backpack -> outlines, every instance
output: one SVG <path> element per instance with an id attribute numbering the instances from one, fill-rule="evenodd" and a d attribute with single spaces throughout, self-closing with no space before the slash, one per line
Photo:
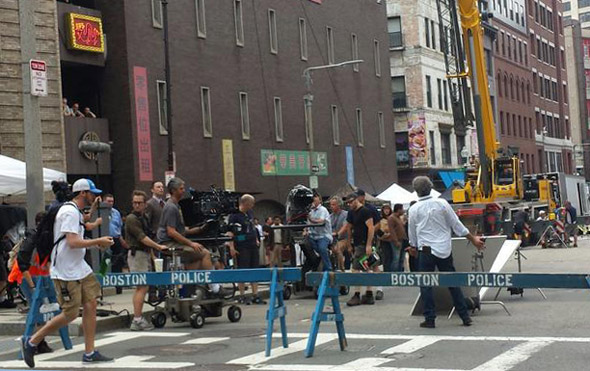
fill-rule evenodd
<path id="1" fill-rule="evenodd" d="M 51 253 L 54 247 L 58 245 L 67 236 L 63 235 L 54 241 L 54 227 L 57 214 L 62 207 L 69 205 L 77 208 L 77 206 L 69 201 L 61 205 L 51 208 L 48 212 L 42 219 L 37 227 L 35 234 L 32 237 L 32 244 L 36 247 L 40 262 L 44 262 L 46 259 L 50 259 Z"/>

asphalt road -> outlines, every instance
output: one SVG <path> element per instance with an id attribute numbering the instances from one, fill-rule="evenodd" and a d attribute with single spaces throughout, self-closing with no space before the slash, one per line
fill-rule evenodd
<path id="1" fill-rule="evenodd" d="M 506 304 L 512 315 L 508 316 L 499 305 L 485 305 L 482 311 L 474 314 L 474 325 L 468 328 L 461 326 L 458 317 L 439 316 L 436 329 L 419 329 L 420 317 L 410 317 L 409 313 L 418 293 L 418 288 L 391 288 L 385 290 L 385 299 L 372 306 L 344 308 L 348 347 L 344 352 L 339 350 L 334 323 L 323 323 L 314 356 L 306 359 L 303 354 L 315 301 L 312 297 L 293 296 L 288 302 L 289 349 L 282 349 L 279 338 L 274 338 L 271 358 L 264 357 L 265 306 L 243 306 L 243 319 L 237 323 L 230 323 L 226 317 L 208 319 L 203 329 L 194 329 L 186 325 L 174 324 L 146 333 L 122 331 L 101 334 L 97 339 L 97 347 L 103 354 L 117 358 L 114 363 L 100 365 L 100 370 L 144 369 L 217 370 L 372 370 L 376 371 L 397 370 L 588 370 L 590 338 L 590 290 L 545 290 L 547 301 L 534 289 L 525 290 L 523 297 L 511 295 L 504 289 L 498 298 Z M 590 259 L 590 240 L 584 240 L 577 249 L 532 250 L 524 252 L 528 259 L 522 263 L 525 272 L 586 273 Z M 74 338 L 75 350 L 36 357 L 39 368 L 66 370 L 81 368 L 82 338 Z M 24 368 L 24 362 L 16 360 L 16 343 L 12 338 L 0 337 L 0 369 Z M 516 265 L 511 260 L 503 271 L 516 271 Z"/>

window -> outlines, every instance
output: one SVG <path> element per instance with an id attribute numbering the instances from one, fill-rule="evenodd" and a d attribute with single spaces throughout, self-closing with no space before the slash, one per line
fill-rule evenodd
<path id="1" fill-rule="evenodd" d="M 506 131 L 505 130 L 504 116 L 504 112 L 502 111 L 500 111 L 500 126 L 501 134 L 504 135 Z"/>
<path id="2" fill-rule="evenodd" d="M 393 108 L 407 108 L 407 100 L 405 82 L 405 76 L 393 76 L 391 82 L 392 94 L 393 104 Z"/>
<path id="3" fill-rule="evenodd" d="M 359 59 L 359 55 L 358 38 L 356 34 L 352 33 L 351 36 L 351 42 L 352 60 L 357 60 Z M 355 72 L 359 72 L 359 64 L 354 64 L 353 67 L 353 71 Z"/>
<path id="4" fill-rule="evenodd" d="M 507 46 L 508 58 L 510 59 L 512 58 L 511 39 L 510 35 L 507 35 Z"/>
<path id="5" fill-rule="evenodd" d="M 276 14 L 275 10 L 269 8 L 268 13 L 269 32 L 270 50 L 271 54 L 277 54 L 278 52 L 278 40 L 277 29 Z"/>
<path id="6" fill-rule="evenodd" d="M 518 135 L 519 137 L 523 137 L 523 133 L 522 118 L 519 114 L 518 117 Z"/>
<path id="7" fill-rule="evenodd" d="M 533 72 L 533 90 L 534 94 L 538 94 L 538 90 L 537 73 L 535 72 Z"/>
<path id="8" fill-rule="evenodd" d="M 517 54 L 517 42 L 516 37 L 512 37 L 513 41 L 512 45 L 513 47 L 513 53 L 514 59 L 516 62 L 518 57 Z"/>
<path id="9" fill-rule="evenodd" d="M 571 9 L 571 3 L 569 2 L 563 2 L 562 5 L 563 7 L 562 8 L 564 12 L 566 11 L 570 11 Z"/>
<path id="10" fill-rule="evenodd" d="M 308 57 L 308 50 L 306 24 L 306 20 L 303 18 L 299 18 L 299 27 L 300 49 L 300 54 L 301 60 L 307 61 Z"/>
<path id="11" fill-rule="evenodd" d="M 535 38 L 534 33 L 531 32 L 530 35 L 531 50 L 531 54 L 534 55 L 535 55 Z"/>
<path id="12" fill-rule="evenodd" d="M 360 147 L 364 147 L 364 137 L 363 122 L 362 113 L 361 109 L 357 108 L 356 111 L 356 122 L 357 134 L 358 146 Z"/>
<path id="13" fill-rule="evenodd" d="M 158 80 L 157 83 L 157 93 L 158 105 L 159 127 L 159 131 L 161 135 L 168 135 L 167 126 L 168 125 L 167 118 L 167 107 L 166 82 Z"/>
<path id="14" fill-rule="evenodd" d="M 331 117 L 332 125 L 333 137 L 333 141 L 334 145 L 339 145 L 340 143 L 339 119 L 339 114 L 337 105 L 332 105 L 331 108 Z"/>
<path id="15" fill-rule="evenodd" d="M 426 46 L 430 48 L 431 44 L 430 43 L 430 22 L 428 18 L 424 18 L 425 30 L 425 34 Z"/>
<path id="16" fill-rule="evenodd" d="M 305 96 L 304 99 L 304 119 L 305 135 L 305 139 L 307 144 L 310 144 L 312 138 L 311 138 L 313 134 L 311 131 L 311 124 L 310 109 L 308 109 L 308 104 L 309 104 L 307 96 Z"/>
<path id="17" fill-rule="evenodd" d="M 333 29 L 327 25 L 326 30 L 326 42 L 327 48 L 328 64 L 334 64 L 335 62 L 334 40 Z"/>
<path id="18" fill-rule="evenodd" d="M 197 31 L 197 36 L 200 38 L 206 38 L 206 27 L 205 4 L 205 0 L 195 0 L 196 17 Z"/>
<path id="19" fill-rule="evenodd" d="M 380 50 L 380 44 L 378 40 L 374 40 L 374 55 L 375 71 L 375 75 L 378 77 L 382 76 L 381 75 Z"/>
<path id="20" fill-rule="evenodd" d="M 239 92 L 240 114 L 241 121 L 242 139 L 245 140 L 250 140 L 250 122 L 249 113 L 248 98 L 248 94 L 244 92 Z"/>
<path id="21" fill-rule="evenodd" d="M 277 142 L 283 142 L 284 138 L 283 130 L 282 109 L 282 107 L 281 98 L 277 97 L 274 97 L 274 108 L 275 130 L 275 138 Z"/>
<path id="22" fill-rule="evenodd" d="M 565 104 L 568 104 L 568 95 L 567 86 L 564 82 L 563 85 L 563 100 Z"/>
<path id="23" fill-rule="evenodd" d="M 552 31 L 553 31 L 553 13 L 551 11 L 547 11 L 547 28 Z"/>
<path id="24" fill-rule="evenodd" d="M 451 148 L 450 133 L 447 133 L 441 132 L 441 142 L 442 160 L 444 165 L 449 165 L 452 163 L 451 156 Z"/>
<path id="25" fill-rule="evenodd" d="M 505 35 L 502 31 L 501 33 L 501 43 L 502 55 L 505 56 Z"/>
<path id="26" fill-rule="evenodd" d="M 519 40 L 518 43 L 519 59 L 520 63 L 523 63 L 523 54 L 522 45 L 522 41 Z"/>
<path id="27" fill-rule="evenodd" d="M 442 98 L 443 100 L 442 89 L 442 81 L 441 79 L 437 79 L 437 91 L 438 105 L 438 109 L 442 110 L 443 108 L 443 103 Z"/>
<path id="28" fill-rule="evenodd" d="M 401 17 L 392 17 L 388 19 L 389 48 L 395 48 L 403 46 L 402 31 L 401 26 Z"/>
<path id="29" fill-rule="evenodd" d="M 378 126 L 379 132 L 379 139 L 380 147 L 382 148 L 386 148 L 386 133 L 385 128 L 384 117 L 383 112 L 378 112 L 377 115 Z"/>
<path id="30" fill-rule="evenodd" d="M 237 46 L 244 46 L 244 36 L 243 21 L 243 17 L 242 0 L 234 0 L 234 15 L 235 23 L 236 41 Z"/>
<path id="31" fill-rule="evenodd" d="M 435 49 L 436 49 L 436 33 L 435 22 L 433 21 L 431 21 L 431 36 L 432 48 Z"/>
<path id="32" fill-rule="evenodd" d="M 551 82 L 551 86 L 552 98 L 553 101 L 557 102 L 558 100 L 557 82 Z"/>
<path id="33" fill-rule="evenodd" d="M 152 24 L 154 28 L 162 28 L 163 26 L 162 11 L 162 5 L 161 0 L 152 0 L 151 2 L 152 14 Z"/>
<path id="34" fill-rule="evenodd" d="M 527 44 L 525 43 L 523 44 L 524 48 L 524 57 L 525 65 L 529 66 L 528 65 L 528 51 Z"/>
<path id="35" fill-rule="evenodd" d="M 508 113 L 506 113 L 506 124 L 507 134 L 508 136 L 512 135 L 511 120 L 511 115 Z"/>
<path id="36" fill-rule="evenodd" d="M 435 144 L 435 135 L 434 131 L 429 131 L 429 146 L 430 162 L 432 166 L 436 165 L 436 161 Z"/>
<path id="37" fill-rule="evenodd" d="M 203 133 L 204 137 L 208 138 L 212 138 L 212 123 L 211 110 L 210 89 L 207 87 L 201 87 L 201 99 L 202 111 Z"/>
<path id="38" fill-rule="evenodd" d="M 448 106 L 448 96 L 447 81 L 445 80 L 443 80 L 443 84 L 444 102 L 444 110 L 447 111 L 448 111 L 449 107 Z"/>
<path id="39" fill-rule="evenodd" d="M 426 76 L 426 92 L 427 106 L 431 108 L 432 108 L 432 100 L 431 81 L 431 77 L 427 75 Z"/>
<path id="40" fill-rule="evenodd" d="M 497 88 L 498 94 L 501 98 L 503 96 L 502 91 L 502 85 L 501 80 L 502 80 L 500 72 L 498 72 L 497 79 Z"/>

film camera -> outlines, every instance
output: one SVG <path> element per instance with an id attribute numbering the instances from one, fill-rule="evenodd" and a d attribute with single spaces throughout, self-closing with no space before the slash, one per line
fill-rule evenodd
<path id="1" fill-rule="evenodd" d="M 193 189 L 189 189 L 189 195 L 179 202 L 186 225 L 189 226 L 206 225 L 207 227 L 202 235 L 198 236 L 204 238 L 216 238 L 231 230 L 226 221 L 227 216 L 238 211 L 240 194 L 218 189 L 212 185 L 209 191 L 197 191 Z"/>
<path id="2" fill-rule="evenodd" d="M 291 225 L 295 224 L 306 224 L 308 214 L 311 209 L 314 194 L 312 190 L 302 185 L 297 185 L 288 193 L 286 204 L 286 217 L 287 223 Z"/>

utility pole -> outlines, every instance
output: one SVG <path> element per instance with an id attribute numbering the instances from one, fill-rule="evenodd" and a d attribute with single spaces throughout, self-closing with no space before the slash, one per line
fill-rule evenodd
<path id="1" fill-rule="evenodd" d="M 39 97 L 31 95 L 31 75 L 29 62 L 36 57 L 35 13 L 36 1 L 19 1 L 19 18 L 21 61 L 23 92 L 23 111 L 26 172 L 26 191 L 27 219 L 28 227 L 33 227 L 35 223 L 35 215 L 44 209 L 43 167 L 42 158 L 42 133 L 40 115 Z"/>
<path id="2" fill-rule="evenodd" d="M 349 65 L 363 63 L 363 60 L 352 60 L 334 64 L 315 66 L 306 68 L 303 72 L 303 76 L 307 92 L 304 96 L 305 114 L 305 118 L 308 131 L 310 163 L 310 188 L 319 188 L 319 182 L 316 174 L 319 172 L 318 164 L 316 164 L 316 157 L 314 153 L 315 149 L 312 110 L 314 97 L 311 91 L 312 83 L 312 72 L 319 70 L 343 67 Z"/>
<path id="3" fill-rule="evenodd" d="M 166 113 L 168 141 L 167 140 L 168 148 L 168 171 L 174 171 L 173 131 L 172 116 L 171 91 L 170 63 L 169 48 L 169 38 L 168 15 L 168 0 L 162 0 L 162 8 L 163 26 L 164 42 L 165 64 L 166 97 Z"/>

